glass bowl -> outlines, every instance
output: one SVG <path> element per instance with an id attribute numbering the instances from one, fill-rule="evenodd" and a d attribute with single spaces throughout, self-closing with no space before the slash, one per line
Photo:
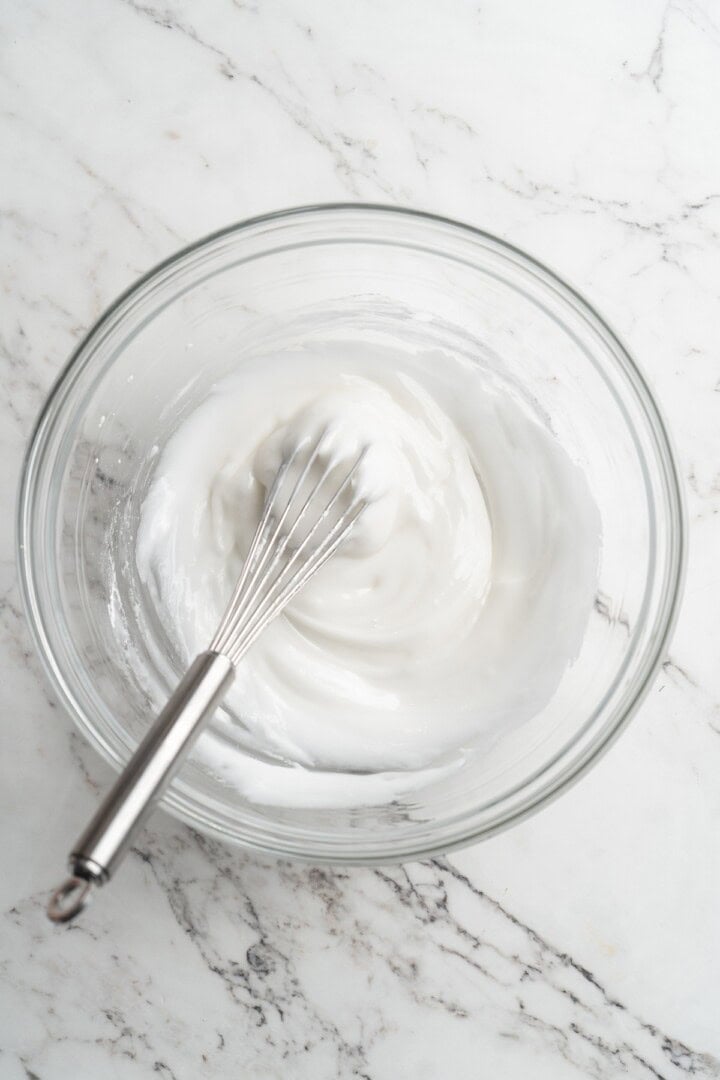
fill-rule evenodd
<path id="1" fill-rule="evenodd" d="M 284 211 L 232 226 L 183 250 L 146 275 L 114 303 L 78 348 L 52 391 L 37 424 L 24 465 L 19 502 L 19 562 L 27 616 L 50 679 L 81 731 L 116 769 L 121 768 L 182 673 L 161 627 L 136 617 L 145 602 L 134 561 L 134 541 L 142 502 L 164 443 L 215 383 L 259 351 L 336 338 L 418 345 L 464 354 L 470 362 L 522 384 L 548 429 L 583 470 L 600 514 L 602 533 L 597 588 L 582 644 L 549 704 L 519 729 L 498 730 L 488 748 L 461 769 L 383 805 L 333 809 L 255 805 L 192 759 L 186 763 L 164 798 L 166 809 L 197 828 L 266 852 L 332 862 L 400 861 L 443 851 L 489 836 L 543 806 L 597 760 L 637 708 L 660 663 L 678 606 L 684 559 L 684 520 L 678 472 L 659 411 L 638 368 L 611 330 L 580 296 L 537 261 L 482 231 L 430 215 L 381 206 L 332 205 Z"/>

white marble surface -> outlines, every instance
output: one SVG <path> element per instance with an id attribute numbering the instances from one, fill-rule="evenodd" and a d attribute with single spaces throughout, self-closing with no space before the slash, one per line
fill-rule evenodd
<path id="1" fill-rule="evenodd" d="M 720 1077 L 720 690 L 717 553 L 720 542 L 720 8 L 710 0 L 548 1 L 209 0 L 203 4 L 170 0 L 9 0 L 0 11 L 0 353 L 2 357 L 0 681 L 2 688 L 0 947 L 0 1077 L 33 1079 L 163 1077 L 446 1078 L 455 1080 Z M 628 342 L 651 378 L 674 432 L 687 484 L 691 545 L 686 600 L 668 664 L 628 732 L 589 776 L 539 816 L 486 844 L 442 860 L 400 868 L 333 871 L 265 861 L 219 846 L 160 815 L 101 902 L 70 930 L 49 926 L 42 909 L 70 841 L 110 778 L 49 696 L 30 646 L 15 587 L 12 506 L 22 451 L 43 396 L 74 343 L 121 287 L 183 243 L 238 218 L 289 205 L 340 198 L 395 202 L 438 211 L 488 228 L 548 262 L 585 292 Z"/>

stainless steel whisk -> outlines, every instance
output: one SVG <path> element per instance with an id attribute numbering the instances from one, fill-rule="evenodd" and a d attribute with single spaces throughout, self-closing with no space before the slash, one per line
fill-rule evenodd
<path id="1" fill-rule="evenodd" d="M 355 489 L 354 480 L 368 447 L 362 450 L 350 468 L 342 471 L 330 453 L 323 464 L 324 432 L 316 442 L 304 441 L 285 455 L 270 487 L 258 525 L 240 575 L 209 650 L 198 655 L 89 824 L 73 846 L 69 859 L 71 875 L 53 894 L 48 905 L 48 916 L 57 923 L 71 920 L 87 905 L 95 886 L 107 882 L 127 850 L 131 840 L 157 802 L 233 680 L 237 664 L 268 625 L 347 538 L 368 502 Z M 311 476 L 316 465 L 320 471 L 319 479 Z"/>

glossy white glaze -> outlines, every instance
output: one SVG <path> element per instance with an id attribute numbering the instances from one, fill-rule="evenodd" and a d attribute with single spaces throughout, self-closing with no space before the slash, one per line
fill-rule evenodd
<path id="1" fill-rule="evenodd" d="M 237 579 L 275 472 L 290 449 L 321 440 L 319 475 L 327 458 L 346 471 L 365 446 L 354 489 L 369 504 L 349 541 L 266 631 L 240 664 L 227 701 L 251 748 L 310 770 L 278 768 L 245 754 L 219 721 L 197 747 L 197 757 L 253 799 L 289 806 L 385 803 L 424 781 L 423 771 L 440 763 L 461 766 L 465 752 L 532 718 L 546 706 L 578 652 L 596 594 L 600 516 L 580 471 L 518 387 L 493 385 L 484 369 L 450 355 L 340 342 L 258 357 L 216 388 L 181 424 L 158 459 L 142 512 L 135 557 L 162 624 L 188 662 L 210 642 Z"/>

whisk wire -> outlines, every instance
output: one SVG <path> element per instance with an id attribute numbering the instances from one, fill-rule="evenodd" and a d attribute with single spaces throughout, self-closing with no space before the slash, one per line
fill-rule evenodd
<path id="1" fill-rule="evenodd" d="M 286 473 L 295 455 L 295 453 L 282 462 L 275 476 L 269 492 L 266 496 L 260 520 L 252 539 L 251 544 L 240 574 L 227 605 L 223 618 L 210 647 L 214 649 L 219 648 L 222 638 L 228 613 L 234 609 L 243 594 L 250 571 L 254 569 L 258 558 L 265 548 L 269 523 L 275 498 Z"/>
<path id="2" fill-rule="evenodd" d="M 311 469 L 317 460 L 325 433 L 323 432 L 310 453 L 284 504 L 280 494 L 285 480 L 301 448 L 297 447 L 281 465 L 266 500 L 262 515 L 242 571 L 211 647 L 237 663 L 266 626 L 342 543 L 366 505 L 365 499 L 353 501 L 304 560 L 300 562 L 340 498 L 348 489 L 367 451 L 363 449 L 343 479 L 284 564 L 280 565 L 300 532 L 300 525 L 336 466 L 333 460 L 329 461 L 303 501 L 286 532 L 282 530 L 306 482 Z M 277 503 L 282 507 L 275 517 Z"/>
<path id="3" fill-rule="evenodd" d="M 281 556 L 274 558 L 253 597 L 259 601 L 257 607 L 248 613 L 247 607 L 240 618 L 233 620 L 233 625 L 226 642 L 226 655 L 239 658 L 250 646 L 260 631 L 303 585 L 321 564 L 325 550 L 332 548 L 327 557 L 339 546 L 365 504 L 355 503 L 350 505 L 306 561 L 295 574 L 289 573 L 312 542 L 338 500 L 348 487 L 364 455 L 363 451 L 323 509 L 318 515 L 312 527 L 282 568 L 274 581 L 269 580 Z M 330 468 L 317 483 L 308 499 L 310 501 L 317 495 Z M 287 536 L 292 535 L 296 521 Z M 260 627 L 255 634 L 256 625 Z M 283 544 L 283 551 L 288 545 Z"/>
<path id="4" fill-rule="evenodd" d="M 334 553 L 351 530 L 356 520 L 368 504 L 362 499 L 346 511 L 316 550 L 312 557 L 296 572 L 288 583 L 274 589 L 275 595 L 271 602 L 269 597 L 254 614 L 247 626 L 242 627 L 240 633 L 228 648 L 227 654 L 235 665 L 238 662 L 277 613 L 283 608 Z"/>
<path id="5" fill-rule="evenodd" d="M 243 616 L 248 601 L 252 596 L 259 575 L 263 569 L 268 555 L 273 552 L 275 543 L 294 499 L 316 458 L 322 438 L 322 435 L 300 472 L 280 515 L 273 518 L 284 481 L 303 446 L 296 446 L 291 453 L 281 464 L 266 499 L 261 520 L 254 537 L 239 580 L 224 613 L 220 626 L 210 647 L 225 653 L 224 637 Z"/>
<path id="6" fill-rule="evenodd" d="M 272 553 L 269 564 L 264 569 L 264 577 L 261 584 L 269 579 L 288 549 L 294 536 L 298 533 L 300 523 L 308 507 L 317 495 L 332 469 L 332 464 L 328 464 L 315 485 L 310 492 L 287 532 L 279 537 L 280 532 L 295 498 L 304 480 L 314 459 L 311 459 L 301 475 L 290 496 L 271 538 L 267 541 L 263 556 L 252 579 L 248 584 L 245 602 L 233 615 L 233 623 L 240 623 L 246 611 L 248 601 L 252 599 L 251 587 L 257 587 L 257 576 L 269 553 Z M 297 550 L 289 562 L 294 560 Z M 322 521 L 322 514 L 317 522 Z"/>

